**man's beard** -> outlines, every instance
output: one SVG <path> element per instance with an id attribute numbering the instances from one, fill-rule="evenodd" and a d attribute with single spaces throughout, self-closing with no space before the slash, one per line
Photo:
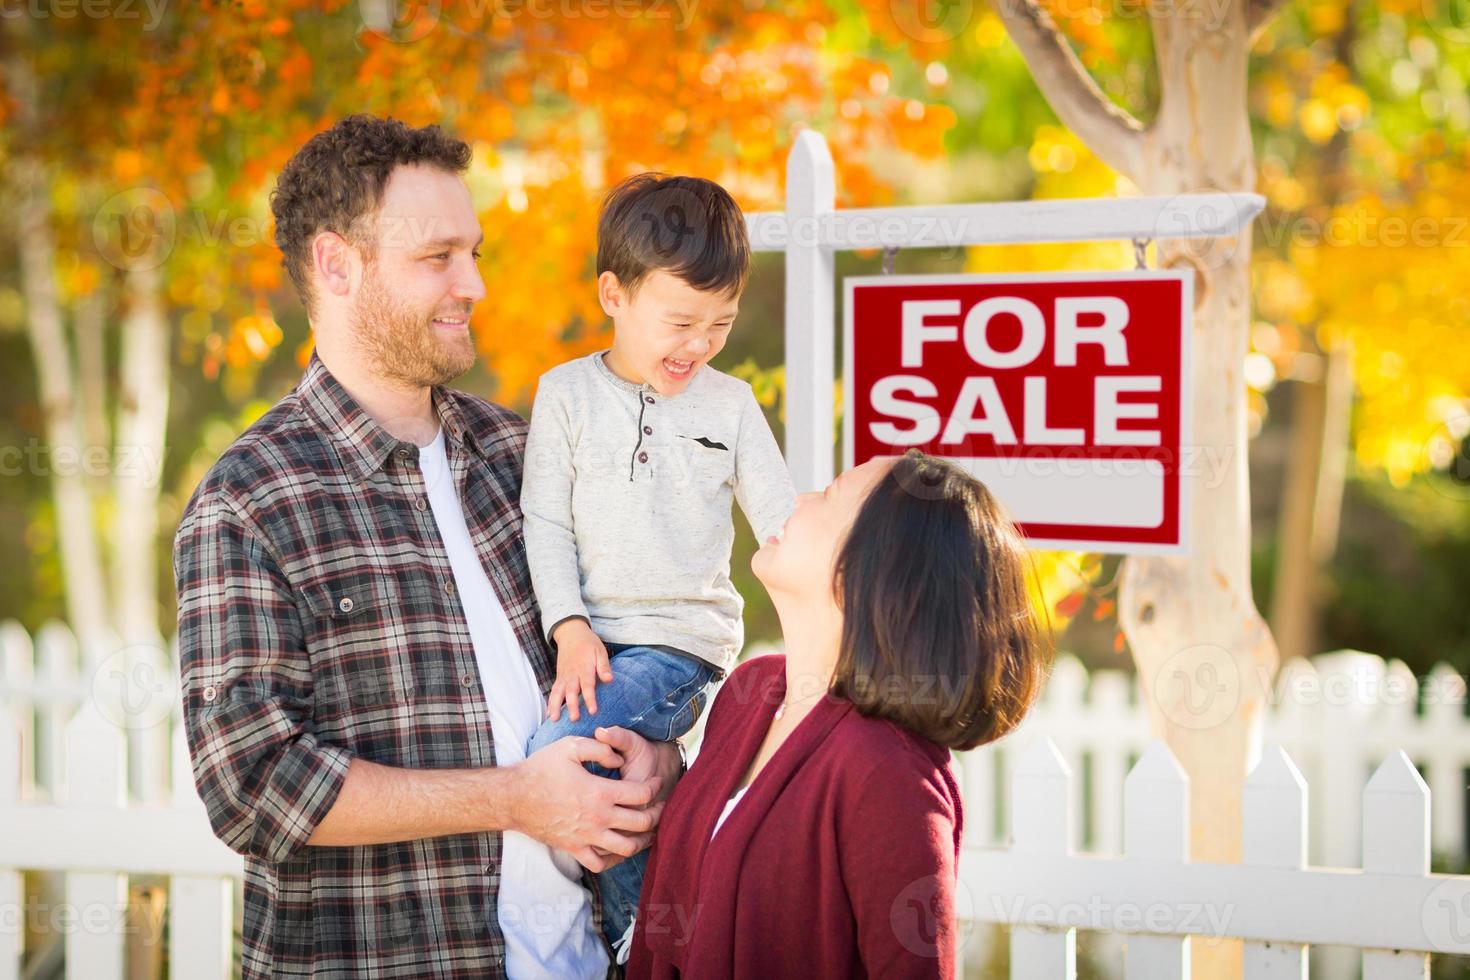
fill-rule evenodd
<path id="1" fill-rule="evenodd" d="M 407 386 L 428 387 L 443 384 L 463 374 L 473 365 L 476 355 L 473 341 L 468 332 L 458 337 L 436 337 L 431 314 L 421 314 L 398 302 L 383 289 L 380 278 L 369 267 L 352 314 L 352 336 L 380 378 Z M 470 310 L 463 309 L 447 314 L 468 319 Z"/>

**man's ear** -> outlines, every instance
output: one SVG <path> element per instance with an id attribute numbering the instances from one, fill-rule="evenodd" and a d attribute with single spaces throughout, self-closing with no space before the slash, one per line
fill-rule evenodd
<path id="1" fill-rule="evenodd" d="M 359 277 L 357 267 L 361 264 L 357 249 L 340 234 L 330 231 L 324 231 L 317 234 L 312 240 L 312 258 L 315 274 L 322 290 L 340 297 L 348 296 Z"/>

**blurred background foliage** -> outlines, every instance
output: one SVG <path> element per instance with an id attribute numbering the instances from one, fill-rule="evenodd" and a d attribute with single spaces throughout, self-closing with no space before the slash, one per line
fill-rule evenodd
<path id="1" fill-rule="evenodd" d="M 542 371 L 611 342 L 591 282 L 597 200 L 613 181 L 643 169 L 696 174 L 722 181 L 748 210 L 781 208 L 785 153 L 800 126 L 823 131 L 836 158 L 839 206 L 1116 195 L 1135 192 L 1058 124 L 992 10 L 964 0 L 945 5 L 941 29 L 917 29 L 907 0 L 716 0 L 652 6 L 640 17 L 534 16 L 524 3 L 406 4 L 242 0 L 166 6 L 160 18 L 29 18 L 4 25 L 6 99 L 0 145 L 9 174 L 23 157 L 44 177 L 56 298 L 65 317 L 79 397 L 93 399 L 96 439 L 121 458 L 107 431 L 116 415 L 134 259 L 126 244 L 142 235 L 158 255 L 156 297 L 167 323 L 167 429 L 157 500 L 161 530 L 156 571 L 158 627 L 171 633 L 173 587 L 166 541 L 193 486 L 228 443 L 297 381 L 311 333 L 272 243 L 267 197 L 275 172 L 307 137 L 350 111 L 389 113 L 417 125 L 436 121 L 474 145 L 471 186 L 487 237 L 481 266 L 490 291 L 473 320 L 481 360 L 458 385 L 526 413 Z M 1255 324 L 1241 382 L 1250 387 L 1254 583 L 1259 606 L 1272 619 L 1289 471 L 1300 451 L 1301 387 L 1320 383 L 1331 355 L 1350 357 L 1338 510 L 1309 585 L 1319 610 L 1313 649 L 1352 647 L 1403 659 L 1418 673 L 1443 659 L 1470 673 L 1470 612 L 1463 569 L 1470 567 L 1470 312 L 1469 35 L 1464 6 L 1432 0 L 1292 0 L 1254 49 L 1250 96 L 1261 192 L 1269 202 L 1254 231 Z M 66 613 L 58 515 L 47 457 L 47 419 L 33 355 L 21 225 L 8 205 L 0 223 L 0 446 L 13 448 L 0 486 L 1 614 L 34 627 Z M 1145 119 L 1158 101 L 1142 0 L 1051 0 L 1047 4 L 1107 96 Z M 1035 590 L 1069 648 L 1091 664 L 1129 668 L 1111 597 L 1116 557 L 1038 551 Z M 782 259 L 762 254 L 719 368 L 752 381 L 779 437 L 782 433 Z M 1127 242 L 901 253 L 897 272 L 1128 268 L 1133 259 Z M 779 640 L 778 623 L 748 564 L 756 543 L 741 517 L 731 573 L 745 598 L 748 640 Z M 104 543 L 127 520 L 103 478 L 94 488 L 90 517 Z M 876 253 L 840 254 L 839 275 L 877 272 Z"/>

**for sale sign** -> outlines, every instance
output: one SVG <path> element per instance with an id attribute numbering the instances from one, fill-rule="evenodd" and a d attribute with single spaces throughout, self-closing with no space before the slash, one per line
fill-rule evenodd
<path id="1" fill-rule="evenodd" d="M 1185 549 L 1187 481 L 1181 479 L 1189 427 L 1189 349 L 1193 278 L 1187 270 L 1104 273 L 860 277 L 846 279 L 844 358 L 844 460 L 847 467 L 875 457 L 901 455 L 911 446 L 954 460 L 984 482 L 1009 509 L 1034 547 L 1134 553 L 1182 553 Z"/>

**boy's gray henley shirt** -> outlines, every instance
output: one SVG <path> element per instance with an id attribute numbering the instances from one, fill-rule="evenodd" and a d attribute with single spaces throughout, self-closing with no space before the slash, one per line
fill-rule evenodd
<path id="1" fill-rule="evenodd" d="M 684 650 L 728 674 L 743 646 L 743 599 L 728 577 L 733 536 L 732 497 L 738 501 L 760 542 L 780 529 L 794 507 L 795 490 L 785 462 L 749 384 L 703 364 L 683 391 L 671 397 L 613 374 L 600 351 L 560 365 L 541 376 L 529 423 L 521 499 L 528 562 L 546 636 L 566 618 L 582 616 L 603 641 L 668 646 Z"/>

